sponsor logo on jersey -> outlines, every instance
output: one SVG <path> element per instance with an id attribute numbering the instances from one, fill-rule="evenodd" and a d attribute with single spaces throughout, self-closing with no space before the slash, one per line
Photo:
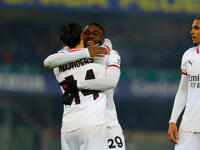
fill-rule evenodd
<path id="1" fill-rule="evenodd" d="M 190 88 L 194 88 L 192 89 L 196 88 L 200 88 L 200 81 L 199 83 L 200 79 L 200 75 L 198 74 L 196 75 L 190 75 L 188 76 L 188 80 L 190 83 Z"/>
<path id="2" fill-rule="evenodd" d="M 200 75 L 198 74 L 196 75 L 189 75 L 189 81 L 199 81 L 200 77 Z"/>

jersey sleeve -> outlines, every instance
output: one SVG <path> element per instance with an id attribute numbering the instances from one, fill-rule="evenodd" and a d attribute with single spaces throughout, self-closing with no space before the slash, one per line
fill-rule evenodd
<path id="1" fill-rule="evenodd" d="M 117 51 L 112 50 L 108 58 L 107 63 L 107 67 L 116 67 L 120 69 L 121 59 Z"/>
<path id="2" fill-rule="evenodd" d="M 77 81 L 77 85 L 78 89 L 80 89 L 95 90 L 102 91 L 110 89 L 115 88 L 119 80 L 120 76 L 120 70 L 114 67 L 109 67 L 106 69 L 105 76 L 105 77 L 97 79 L 85 80 L 79 80 Z"/>
<path id="3" fill-rule="evenodd" d="M 64 52 L 69 50 L 68 46 L 66 46 L 62 48 L 56 53 L 64 53 Z"/>
<path id="4" fill-rule="evenodd" d="M 169 123 L 172 122 L 176 123 L 178 119 L 186 104 L 187 94 L 187 84 L 188 84 L 187 80 L 187 76 L 183 75 L 182 74 L 178 90 L 176 94 L 173 107 L 171 115 L 169 122 Z"/>
<path id="5" fill-rule="evenodd" d="M 117 51 L 111 50 L 111 52 L 109 56 L 108 57 L 107 62 L 106 66 L 107 65 L 105 74 L 105 78 L 96 79 L 80 81 L 77 81 L 77 85 L 78 89 L 98 90 L 102 91 L 104 90 L 111 89 L 116 87 L 120 77 L 120 62 L 120 57 Z"/>
<path id="6" fill-rule="evenodd" d="M 108 52 L 109 52 L 109 54 L 112 49 L 112 45 L 111 41 L 107 38 L 105 38 L 104 40 L 104 44 L 103 42 L 102 47 L 103 47 L 107 48 Z"/>
<path id="7" fill-rule="evenodd" d="M 188 57 L 187 59 L 188 53 L 191 50 L 187 50 L 183 55 L 181 63 L 181 68 L 182 74 L 178 89 L 176 94 L 173 107 L 171 115 L 169 122 L 169 123 L 172 122 L 176 123 L 178 119 L 186 104 L 187 97 L 188 85 L 188 77 L 186 76 L 187 74 L 187 66 L 186 66 L 188 62 Z"/>
<path id="8" fill-rule="evenodd" d="M 183 75 L 187 75 L 187 72 L 186 65 L 188 61 L 187 60 L 187 52 L 185 52 L 182 58 L 181 65 L 181 70 Z"/>
<path id="9" fill-rule="evenodd" d="M 89 52 L 87 48 L 83 48 L 85 49 L 69 50 L 62 49 L 57 53 L 53 54 L 47 57 L 44 61 L 44 66 L 47 68 L 54 68 L 67 63 L 77 60 L 81 58 L 85 58 L 90 57 L 90 56 Z"/>

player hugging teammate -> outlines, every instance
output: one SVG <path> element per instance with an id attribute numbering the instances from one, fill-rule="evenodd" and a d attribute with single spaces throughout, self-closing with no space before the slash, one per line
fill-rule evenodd
<path id="1" fill-rule="evenodd" d="M 60 40 L 64 43 L 65 47 L 58 52 L 47 57 L 44 61 L 45 68 L 54 68 L 55 75 L 63 92 L 63 100 L 64 108 L 61 133 L 61 144 L 62 150 L 105 150 L 109 149 L 116 150 L 125 150 L 124 136 L 123 135 L 122 130 L 117 118 L 117 114 L 113 98 L 114 94 L 114 89 L 119 81 L 120 73 L 120 57 L 116 51 L 112 49 L 112 44 L 108 39 L 104 39 L 104 30 L 102 26 L 96 23 L 91 23 L 86 26 L 82 33 L 81 28 L 77 23 L 70 23 L 62 27 L 60 34 Z"/>

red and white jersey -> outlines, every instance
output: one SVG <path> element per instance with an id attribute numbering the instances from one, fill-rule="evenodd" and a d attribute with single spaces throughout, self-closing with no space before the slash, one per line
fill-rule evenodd
<path id="1" fill-rule="evenodd" d="M 98 125 L 105 124 L 106 122 L 106 117 L 105 119 L 106 111 L 106 93 L 104 92 L 90 91 L 86 90 L 82 90 L 78 92 L 79 99 L 78 101 L 74 99 L 71 105 L 64 105 L 64 110 L 63 114 L 62 127 L 61 132 L 69 132 L 85 126 L 92 125 Z M 71 76 L 73 76 L 74 80 L 83 80 L 96 79 L 101 78 L 105 76 L 105 66 L 97 63 L 96 64 L 93 58 L 81 58 L 77 60 L 58 67 L 54 69 L 55 76 L 59 83 L 63 81 L 66 77 Z M 79 49 L 80 51 L 84 49 Z M 74 50 L 69 50 L 72 51 Z"/>
<path id="2" fill-rule="evenodd" d="M 106 110 L 107 116 L 106 114 L 107 121 L 107 125 L 110 126 L 120 126 L 118 120 L 117 113 L 114 101 L 114 89 L 115 88 L 104 91 L 106 92 L 106 99 L 107 97 L 106 106 Z M 113 50 L 111 50 L 110 54 L 107 59 L 106 67 L 116 67 L 120 69 L 121 60 L 119 55 L 117 51 Z"/>
<path id="3" fill-rule="evenodd" d="M 197 47 L 193 47 L 186 51 L 183 56 L 181 65 L 182 73 L 182 74 L 187 75 L 188 81 L 187 79 L 188 84 L 187 91 L 187 98 L 185 110 L 184 114 L 182 118 L 181 126 L 182 130 L 196 132 L 200 132 L 200 50 L 199 46 Z"/>

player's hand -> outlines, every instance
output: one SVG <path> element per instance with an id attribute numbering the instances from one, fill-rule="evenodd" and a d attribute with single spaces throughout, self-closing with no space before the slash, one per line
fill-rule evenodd
<path id="1" fill-rule="evenodd" d="M 78 91 L 77 86 L 77 80 L 74 80 L 73 76 L 70 76 L 66 77 L 64 81 L 60 82 L 59 85 L 62 86 L 62 87 L 66 93 L 76 93 Z"/>
<path id="2" fill-rule="evenodd" d="M 104 56 L 109 54 L 108 50 L 106 49 L 108 48 L 102 47 L 97 47 L 97 45 L 91 45 L 93 46 L 88 46 L 88 50 L 90 54 L 91 57 L 104 57 Z"/>
<path id="3" fill-rule="evenodd" d="M 179 137 L 178 136 L 177 125 L 175 123 L 171 122 L 169 123 L 168 136 L 170 141 L 176 144 L 177 144 L 177 140 Z"/>

